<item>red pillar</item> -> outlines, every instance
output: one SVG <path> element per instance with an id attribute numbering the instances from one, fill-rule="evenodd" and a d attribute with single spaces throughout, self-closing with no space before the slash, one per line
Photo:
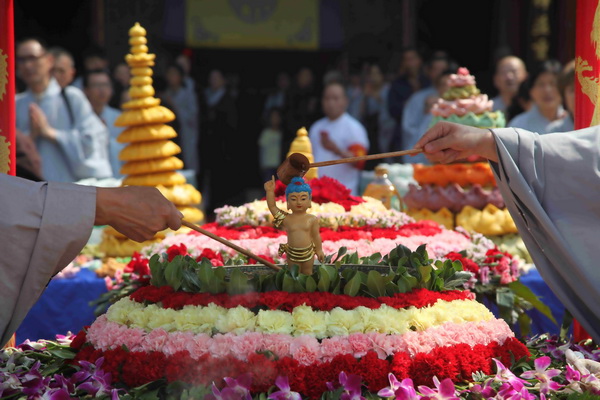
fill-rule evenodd
<path id="1" fill-rule="evenodd" d="M 15 104 L 15 68 L 14 45 L 14 13 L 13 0 L 0 0 L 0 173 L 8 173 L 14 176 L 16 171 L 15 150 L 15 131 L 16 127 Z"/>
<path id="2" fill-rule="evenodd" d="M 595 110 L 600 109 L 600 84 L 597 80 L 600 75 L 600 9 L 598 0 L 577 0 L 576 11 L 576 34 L 575 55 L 576 65 L 575 88 L 575 108 L 574 123 L 575 129 L 582 129 L 600 123 L 597 119 L 600 114 Z M 591 338 L 575 319 L 573 335 L 576 342 Z"/>

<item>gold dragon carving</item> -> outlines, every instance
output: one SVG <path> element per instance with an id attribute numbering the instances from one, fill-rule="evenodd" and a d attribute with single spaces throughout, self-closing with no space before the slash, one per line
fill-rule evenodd
<path id="1" fill-rule="evenodd" d="M 576 75 L 582 89 L 583 94 L 587 96 L 593 104 L 594 108 L 592 119 L 589 126 L 599 125 L 600 121 L 600 82 L 598 78 L 598 74 L 588 60 L 584 60 L 580 55 L 576 59 Z M 590 38 L 595 50 L 596 59 L 600 61 L 600 2 L 599 2 L 595 11 L 594 16 L 592 29 L 590 33 Z M 584 73 L 588 72 L 592 70 L 592 74 L 588 74 L 584 77 Z"/>

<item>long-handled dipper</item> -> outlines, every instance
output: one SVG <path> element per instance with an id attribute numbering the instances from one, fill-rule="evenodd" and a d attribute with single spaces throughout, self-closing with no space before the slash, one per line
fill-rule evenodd
<path id="1" fill-rule="evenodd" d="M 261 257 L 256 255 L 248 250 L 241 247 L 227 240 L 188 221 L 182 219 L 182 225 L 186 226 L 215 240 L 255 260 L 276 271 L 278 271 L 282 268 L 268 261 Z"/>
<path id="2" fill-rule="evenodd" d="M 288 185 L 293 177 L 302 177 L 311 167 L 319 167 L 345 163 L 350 163 L 369 160 L 415 154 L 421 153 L 424 149 L 418 148 L 414 149 L 384 153 L 374 154 L 320 162 L 310 163 L 307 157 L 300 153 L 293 153 L 277 168 L 277 176 L 284 184 Z"/>

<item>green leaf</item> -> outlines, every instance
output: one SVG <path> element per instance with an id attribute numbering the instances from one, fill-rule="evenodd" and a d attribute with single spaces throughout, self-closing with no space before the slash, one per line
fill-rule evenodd
<path id="1" fill-rule="evenodd" d="M 522 337 L 528 337 L 531 331 L 531 318 L 525 313 L 520 313 L 517 320 L 519 325 L 521 338 Z"/>
<path id="2" fill-rule="evenodd" d="M 200 280 L 195 272 L 189 269 L 184 269 L 182 272 L 182 289 L 187 292 L 197 292 L 200 290 L 201 286 Z"/>
<path id="3" fill-rule="evenodd" d="M 296 282 L 293 277 L 287 274 L 286 274 L 283 279 L 282 289 L 286 292 L 291 293 L 295 292 L 295 282 Z"/>
<path id="4" fill-rule="evenodd" d="M 335 267 L 328 265 L 321 265 L 319 268 L 319 270 L 325 272 L 328 276 L 330 281 L 333 281 L 338 275 L 338 271 Z"/>
<path id="5" fill-rule="evenodd" d="M 386 284 L 385 288 L 386 292 L 386 296 L 392 296 L 397 293 L 400 293 L 399 287 L 395 284 L 391 282 L 390 282 Z"/>
<path id="6" fill-rule="evenodd" d="M 347 281 L 351 280 L 357 272 L 357 270 L 355 269 L 347 268 L 341 271 L 341 273 L 342 277 Z"/>
<path id="7" fill-rule="evenodd" d="M 373 297 L 378 297 L 385 296 L 385 284 L 383 278 L 380 273 L 374 270 L 370 270 L 368 274 L 367 279 L 367 286 L 370 293 Z"/>
<path id="8" fill-rule="evenodd" d="M 431 265 L 423 265 L 425 266 L 420 266 L 418 267 L 418 271 L 420 275 L 420 279 L 419 283 L 423 285 L 427 283 L 431 278 L 431 273 L 433 269 Z"/>
<path id="9" fill-rule="evenodd" d="M 215 275 L 213 271 L 212 265 L 208 262 L 202 261 L 199 265 L 196 273 L 198 277 L 201 284 L 201 290 L 205 292 L 208 291 L 211 285 L 211 280 L 215 278 Z"/>
<path id="10" fill-rule="evenodd" d="M 526 300 L 530 303 L 539 311 L 548 318 L 556 324 L 557 323 L 552 313 L 551 309 L 540 300 L 529 288 L 519 281 L 515 281 L 508 284 L 508 286 L 516 296 L 518 296 Z"/>
<path id="11" fill-rule="evenodd" d="M 231 273 L 227 287 L 227 293 L 231 295 L 242 294 L 248 292 L 248 279 L 246 275 L 240 270 L 235 267 Z"/>
<path id="12" fill-rule="evenodd" d="M 308 276 L 306 280 L 305 285 L 306 291 L 311 293 L 316 291 L 317 287 L 317 284 L 315 280 L 312 276 Z"/>
<path id="13" fill-rule="evenodd" d="M 167 264 L 164 272 L 166 283 L 170 286 L 176 291 L 181 287 L 182 276 L 183 262 L 183 258 L 181 255 L 177 255 L 171 262 Z"/>
<path id="14" fill-rule="evenodd" d="M 345 247 L 341 247 L 338 251 L 337 255 L 334 260 L 334 263 L 347 253 L 347 248 Z"/>
<path id="15" fill-rule="evenodd" d="M 411 289 L 411 285 L 409 281 L 407 280 L 405 276 L 400 276 L 396 284 L 400 293 L 406 293 L 410 291 Z"/>
<path id="16" fill-rule="evenodd" d="M 322 292 L 328 292 L 329 290 L 331 280 L 330 279 L 328 273 L 324 272 L 322 272 L 320 268 L 319 271 L 319 280 L 317 286 L 319 291 Z"/>
<path id="17" fill-rule="evenodd" d="M 362 280 L 360 276 L 360 274 L 356 274 L 351 280 L 346 283 L 343 290 L 344 294 L 351 296 L 355 296 L 359 293 L 362 282 Z"/>
<path id="18" fill-rule="evenodd" d="M 369 257 L 368 258 L 368 264 L 371 265 L 377 265 L 380 261 L 382 257 L 380 253 L 378 252 L 373 254 Z"/>
<path id="19" fill-rule="evenodd" d="M 76 356 L 75 355 L 74 351 L 65 348 L 59 347 L 55 347 L 57 348 L 47 349 L 48 353 L 49 352 L 54 356 L 59 358 L 68 360 L 72 359 Z"/>
<path id="20" fill-rule="evenodd" d="M 496 302 L 499 307 L 504 307 L 512 309 L 514 305 L 514 294 L 512 290 L 507 287 L 502 287 L 497 289 L 496 294 Z"/>
<path id="21" fill-rule="evenodd" d="M 151 284 L 157 287 L 160 287 L 166 285 L 164 278 L 164 269 L 163 265 L 159 260 L 159 254 L 154 254 L 149 261 L 149 267 L 151 271 Z"/>

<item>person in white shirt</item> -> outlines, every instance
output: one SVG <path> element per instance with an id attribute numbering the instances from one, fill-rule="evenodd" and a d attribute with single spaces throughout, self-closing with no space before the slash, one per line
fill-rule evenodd
<path id="1" fill-rule="evenodd" d="M 84 91 L 94 111 L 106 126 L 109 132 L 108 145 L 107 149 L 112 171 L 115 178 L 121 178 L 124 176 L 119 172 L 124 162 L 120 160 L 118 156 L 120 152 L 126 145 L 126 143 L 120 143 L 116 140 L 124 128 L 115 126 L 115 121 L 122 112 L 108 105 L 113 93 L 113 86 L 108 70 L 93 70 L 87 71 L 83 77 L 83 81 Z"/>
<path id="2" fill-rule="evenodd" d="M 344 86 L 340 83 L 334 81 L 328 83 L 323 90 L 322 107 L 325 116 L 317 121 L 310 127 L 309 136 L 312 146 L 315 162 L 326 161 L 364 155 L 368 154 L 369 142 L 366 130 L 360 122 L 346 112 L 348 105 L 348 100 Z M 337 180 L 350 189 L 353 196 L 358 194 L 359 184 L 361 171 L 364 166 L 364 162 L 346 163 L 323 167 L 319 169 L 319 176 L 328 176 Z"/>
<path id="3" fill-rule="evenodd" d="M 497 61 L 493 78 L 493 83 L 499 94 L 493 98 L 493 111 L 501 111 L 505 113 L 516 95 L 521 84 L 527 77 L 527 70 L 525 64 L 520 58 L 513 55 L 508 55 L 501 58 Z"/>
<path id="4" fill-rule="evenodd" d="M 20 42 L 16 47 L 16 59 L 19 75 L 27 86 L 25 91 L 16 95 L 16 125 L 17 129 L 34 140 L 41 158 L 43 178 L 47 181 L 74 182 L 88 178 L 110 178 L 112 174 L 107 152 L 108 130 L 93 111 L 89 102 L 82 91 L 70 85 L 62 89 L 51 73 L 54 63 L 53 57 L 39 39 L 28 38 Z"/>
<path id="5" fill-rule="evenodd" d="M 539 64 L 534 70 L 527 82 L 530 96 L 533 102 L 532 107 L 527 111 L 517 115 L 508 122 L 507 127 L 521 128 L 541 134 L 550 133 L 552 128 L 553 124 L 557 124 L 562 120 L 567 117 L 567 113 L 562 105 L 562 97 L 558 87 L 558 78 L 562 69 L 562 65 L 556 60 L 547 60 Z"/>

